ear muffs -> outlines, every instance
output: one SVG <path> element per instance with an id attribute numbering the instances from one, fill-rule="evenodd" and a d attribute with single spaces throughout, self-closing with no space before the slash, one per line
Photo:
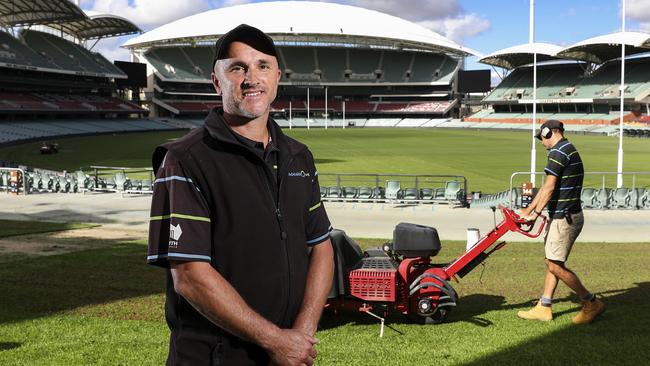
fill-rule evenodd
<path id="1" fill-rule="evenodd" d="M 541 136 L 545 138 L 545 139 L 549 139 L 552 135 L 552 131 L 548 127 L 544 127 L 541 132 Z"/>

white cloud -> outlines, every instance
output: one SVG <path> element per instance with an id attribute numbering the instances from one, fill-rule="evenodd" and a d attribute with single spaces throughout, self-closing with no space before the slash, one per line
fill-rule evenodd
<path id="1" fill-rule="evenodd" d="M 414 21 L 423 20 L 440 19 L 457 16 L 461 13 L 461 8 L 457 0 L 434 1 L 428 0 L 404 0 L 400 1 L 390 0 L 352 0 L 349 4 L 365 8 L 376 10 L 385 13 Z"/>
<path id="2" fill-rule="evenodd" d="M 642 30 L 650 32 L 650 0 L 627 0 L 626 5 L 626 17 L 629 19 L 635 20 L 639 22 L 639 26 Z"/>
<path id="3" fill-rule="evenodd" d="M 473 37 L 487 30 L 491 27 L 490 21 L 474 13 L 455 17 L 453 17 L 437 20 L 420 21 L 419 24 L 442 34 L 454 41 L 460 43 L 462 43 L 465 39 Z"/>
<path id="4" fill-rule="evenodd" d="M 390 0 L 350 0 L 349 4 L 379 11 L 413 21 L 423 26 L 439 33 L 461 44 L 465 39 L 473 37 L 485 31 L 491 27 L 491 22 L 482 16 L 475 13 L 466 13 L 460 5 L 458 0 L 440 0 L 436 1 L 426 0 L 404 0 L 400 1 Z"/>
<path id="5" fill-rule="evenodd" d="M 123 61 L 130 61 L 129 51 L 125 49 L 120 47 L 129 37 L 118 37 L 114 38 L 108 38 L 100 40 L 93 48 L 92 51 L 100 53 L 111 62 L 116 60 Z M 92 47 L 92 43 L 88 45 Z M 88 42 L 94 42 L 93 40 Z"/>
<path id="6" fill-rule="evenodd" d="M 132 0 L 130 5 L 129 0 L 96 0 L 91 4 L 87 3 L 86 7 L 91 10 L 112 14 L 124 17 L 128 19 L 145 30 L 151 29 L 163 24 L 197 13 L 211 9 L 208 0 Z"/>

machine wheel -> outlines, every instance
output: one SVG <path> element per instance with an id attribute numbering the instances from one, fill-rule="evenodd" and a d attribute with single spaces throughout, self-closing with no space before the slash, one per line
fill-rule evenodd
<path id="1" fill-rule="evenodd" d="M 429 315 L 423 315 L 413 312 L 409 314 L 409 318 L 416 323 L 421 324 L 439 324 L 445 322 L 448 317 L 454 306 L 443 306 L 436 310 L 433 314 Z M 454 297 L 458 300 L 458 296 L 455 290 L 452 289 Z"/>
<path id="2" fill-rule="evenodd" d="M 427 316 L 424 316 L 417 314 L 412 313 L 408 316 L 410 320 L 417 324 L 424 324 L 422 325 L 431 324 L 439 324 L 444 323 L 448 316 L 451 311 L 451 307 L 444 307 L 441 308 L 431 315 Z"/>

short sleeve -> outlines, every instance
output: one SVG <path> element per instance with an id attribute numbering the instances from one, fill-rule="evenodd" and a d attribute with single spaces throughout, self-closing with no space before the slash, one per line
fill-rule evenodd
<path id="1" fill-rule="evenodd" d="M 147 260 L 148 263 L 168 268 L 170 260 L 179 261 L 211 261 L 211 220 L 208 206 L 203 196 L 191 177 L 186 174 L 179 162 L 169 151 L 157 172 L 154 184 L 150 218 Z"/>
<path id="2" fill-rule="evenodd" d="M 320 189 L 318 178 L 318 173 L 314 165 L 312 159 L 311 164 L 311 173 L 310 171 L 312 189 L 311 190 L 311 197 L 308 212 L 308 217 L 306 229 L 307 246 L 315 246 L 329 239 L 329 235 L 332 228 L 324 206 L 321 200 Z"/>
<path id="3" fill-rule="evenodd" d="M 563 172 L 569 161 L 569 157 L 565 153 L 558 149 L 553 149 L 549 152 L 547 165 L 544 170 L 548 174 L 553 175 L 559 178 L 561 177 Z"/>

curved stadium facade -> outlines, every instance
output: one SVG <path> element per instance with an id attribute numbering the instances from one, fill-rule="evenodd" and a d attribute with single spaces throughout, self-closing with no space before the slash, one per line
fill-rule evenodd
<path id="1" fill-rule="evenodd" d="M 357 7 L 330 3 L 285 1 L 242 5 L 213 10 L 187 17 L 165 25 L 130 40 L 123 46 L 131 50 L 133 60 L 148 64 L 154 112 L 161 116 L 199 116 L 220 102 L 213 89 L 210 80 L 213 45 L 220 35 L 242 23 L 253 25 L 270 35 L 278 47 L 280 67 L 282 71 L 279 98 L 272 106 L 277 116 L 286 116 L 290 108 L 293 115 L 313 118 L 317 122 L 320 117 L 346 113 L 351 116 L 394 116 L 417 115 L 429 117 L 453 115 L 458 107 L 454 95 L 454 85 L 457 72 L 462 66 L 464 57 L 473 55 L 473 52 L 430 30 L 397 17 Z"/>

